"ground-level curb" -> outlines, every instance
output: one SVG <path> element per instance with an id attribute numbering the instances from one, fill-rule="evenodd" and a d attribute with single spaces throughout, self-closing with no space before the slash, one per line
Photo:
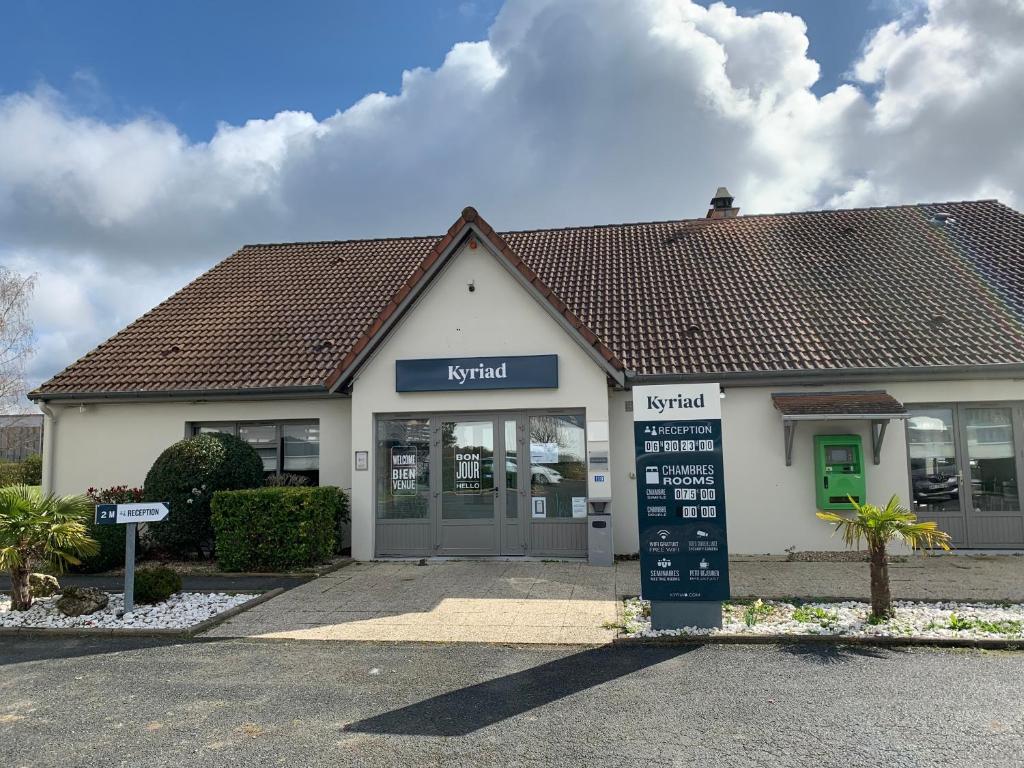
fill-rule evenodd
<path id="1" fill-rule="evenodd" d="M 0 627 L 0 637 L 17 637 L 34 636 L 57 637 L 144 637 L 174 639 L 187 639 L 206 631 L 236 615 L 271 599 L 285 592 L 285 588 L 276 588 L 255 597 L 239 605 L 190 627 L 181 629 L 167 628 L 135 628 L 81 627 L 50 628 L 38 627 Z"/>
<path id="2" fill-rule="evenodd" d="M 918 647 L 963 648 L 1024 651 L 1024 639 L 961 638 L 893 637 L 872 637 L 808 634 L 797 635 L 789 634 L 767 635 L 688 635 L 632 638 L 628 637 L 616 637 L 612 643 L 617 646 L 670 645 L 735 645 L 739 644 L 760 645 L 811 645 L 881 647 Z"/>

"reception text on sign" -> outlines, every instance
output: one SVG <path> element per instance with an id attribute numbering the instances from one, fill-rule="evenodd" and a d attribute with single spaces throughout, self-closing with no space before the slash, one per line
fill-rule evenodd
<path id="1" fill-rule="evenodd" d="M 720 390 L 717 384 L 667 385 L 633 387 L 633 402 L 639 523 L 642 597 L 654 601 L 721 601 L 729 598 L 728 556 L 727 552 L 721 421 Z"/>

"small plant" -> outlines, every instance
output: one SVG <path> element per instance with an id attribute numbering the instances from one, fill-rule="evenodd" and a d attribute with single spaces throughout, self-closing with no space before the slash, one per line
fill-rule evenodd
<path id="1" fill-rule="evenodd" d="M 881 620 L 892 618 L 893 610 L 886 547 L 889 542 L 902 541 L 912 547 L 936 547 L 949 550 L 949 535 L 939 530 L 933 521 L 922 522 L 911 512 L 900 504 L 898 497 L 893 495 L 884 508 L 869 504 L 860 504 L 852 498 L 848 497 L 856 512 L 852 518 L 833 512 L 816 512 L 819 518 L 835 525 L 836 532 L 841 532 L 847 546 L 859 549 L 862 541 L 867 541 L 870 565 L 871 615 Z"/>
<path id="2" fill-rule="evenodd" d="M 833 626 L 838 620 L 838 611 L 834 610 L 827 610 L 819 606 L 802 605 L 795 608 L 793 614 L 793 619 L 798 622 L 803 623 L 816 623 L 825 628 Z"/>
<path id="3" fill-rule="evenodd" d="M 182 585 L 180 576 L 170 568 L 160 566 L 140 569 L 135 573 L 135 601 L 150 604 L 164 601 L 173 594 L 181 590 Z"/>
<path id="4" fill-rule="evenodd" d="M 83 496 L 57 496 L 53 494 L 43 494 L 38 488 L 21 485 L 0 489 L 0 568 L 9 571 L 11 580 L 11 609 L 21 611 L 28 610 L 32 604 L 30 574 L 41 565 L 59 574 L 68 565 L 79 564 L 80 557 L 90 555 L 98 551 L 98 544 L 90 537 L 86 524 L 91 514 L 90 502 Z"/>
<path id="5" fill-rule="evenodd" d="M 773 612 L 772 606 L 765 604 L 761 599 L 757 599 L 746 607 L 744 614 L 744 621 L 747 627 L 753 627 L 761 620 L 770 616 Z"/>

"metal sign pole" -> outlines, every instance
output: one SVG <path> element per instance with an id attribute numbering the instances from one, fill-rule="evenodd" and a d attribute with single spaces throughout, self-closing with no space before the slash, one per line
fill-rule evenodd
<path id="1" fill-rule="evenodd" d="M 125 561 L 124 602 L 124 613 L 133 611 L 134 603 L 135 548 L 137 523 L 127 523 L 126 528 Z"/>

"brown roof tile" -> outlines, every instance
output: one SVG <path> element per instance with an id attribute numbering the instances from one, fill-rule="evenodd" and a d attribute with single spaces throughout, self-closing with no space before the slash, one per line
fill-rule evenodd
<path id="1" fill-rule="evenodd" d="M 444 236 L 245 246 L 38 389 L 37 396 L 64 393 L 204 391 L 324 386 L 352 361 L 374 323 L 398 303 L 468 222 L 474 222 L 535 285 L 559 313 L 579 325 L 581 334 L 612 364 L 642 374 L 708 374 L 1024 363 L 1024 215 L 994 201 L 982 201 L 511 232 L 498 235 L 470 208 Z M 953 217 L 940 225 L 933 220 L 937 212 Z"/>
<path id="2" fill-rule="evenodd" d="M 788 393 L 775 393 L 771 395 L 774 406 L 785 416 L 852 415 L 890 415 L 905 414 L 907 411 L 904 405 L 884 391 L 848 391 L 842 392 Z"/>

